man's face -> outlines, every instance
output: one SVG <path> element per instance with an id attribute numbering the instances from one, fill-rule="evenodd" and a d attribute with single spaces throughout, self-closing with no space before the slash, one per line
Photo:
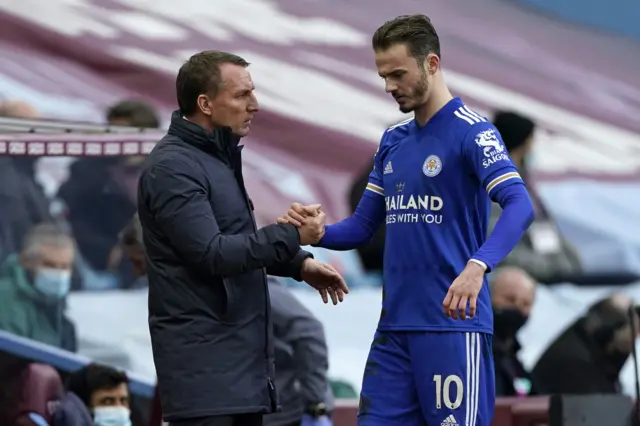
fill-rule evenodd
<path id="1" fill-rule="evenodd" d="M 211 121 L 214 127 L 230 127 L 237 136 L 243 137 L 248 134 L 254 114 L 260 109 L 254 92 L 255 88 L 249 71 L 244 67 L 228 63 L 220 65 L 220 71 L 222 79 L 222 86 L 216 97 L 208 97 L 202 94 L 199 102 L 204 113 L 210 116 Z"/>
<path id="2" fill-rule="evenodd" d="M 116 387 L 109 389 L 98 389 L 92 393 L 90 403 L 91 409 L 95 409 L 96 407 L 119 406 L 130 408 L 129 391 L 128 387 L 126 383 L 122 383 Z"/>
<path id="3" fill-rule="evenodd" d="M 71 246 L 64 247 L 48 245 L 41 245 L 38 251 L 40 255 L 27 259 L 23 259 L 22 264 L 24 268 L 28 270 L 49 269 L 54 269 L 68 271 L 72 270 L 74 258 L 74 248 Z"/>
<path id="4" fill-rule="evenodd" d="M 428 67 L 438 67 L 439 59 L 434 55 L 428 55 L 423 62 L 419 63 L 410 53 L 406 45 L 402 44 L 396 44 L 385 50 L 375 51 L 375 60 L 379 75 L 385 80 L 385 90 L 392 95 L 398 104 L 401 112 L 406 113 L 413 111 L 427 102 L 431 78 Z"/>
<path id="5" fill-rule="evenodd" d="M 492 305 L 494 308 L 509 309 L 517 309 L 526 317 L 530 316 L 535 296 L 535 286 L 528 277 L 514 273 L 509 272 L 508 275 L 497 278 L 503 282 L 497 281 L 492 294 Z"/>

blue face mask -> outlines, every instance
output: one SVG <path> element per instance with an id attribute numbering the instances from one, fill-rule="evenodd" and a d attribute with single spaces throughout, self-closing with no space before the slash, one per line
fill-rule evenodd
<path id="1" fill-rule="evenodd" d="M 34 287 L 43 294 L 52 298 L 62 298 L 69 293 L 71 281 L 71 272 L 67 270 L 48 268 L 41 268 L 36 271 L 34 279 Z"/>
<path id="2" fill-rule="evenodd" d="M 131 426 L 132 424 L 130 417 L 130 411 L 128 408 L 121 406 L 105 406 L 101 407 L 97 407 L 93 409 L 94 417 L 94 426 Z"/>

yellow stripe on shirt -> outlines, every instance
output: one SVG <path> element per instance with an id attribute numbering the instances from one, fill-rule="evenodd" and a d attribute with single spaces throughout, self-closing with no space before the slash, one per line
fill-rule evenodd
<path id="1" fill-rule="evenodd" d="M 486 186 L 486 190 L 488 194 L 498 185 L 508 180 L 518 178 L 516 179 L 521 179 L 519 173 L 515 172 L 508 172 L 494 179 Z"/>
<path id="2" fill-rule="evenodd" d="M 371 191 L 377 194 L 384 196 L 384 189 L 381 187 L 369 182 L 366 187 L 366 189 Z"/>

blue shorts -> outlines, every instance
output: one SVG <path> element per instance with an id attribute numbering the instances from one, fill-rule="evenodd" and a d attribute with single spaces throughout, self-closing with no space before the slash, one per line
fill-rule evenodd
<path id="1" fill-rule="evenodd" d="M 422 332 L 378 331 L 374 338 L 365 369 L 358 416 L 358 426 L 490 426 L 493 417 L 495 397 L 495 382 L 492 352 L 492 336 L 484 333 L 468 332 Z"/>

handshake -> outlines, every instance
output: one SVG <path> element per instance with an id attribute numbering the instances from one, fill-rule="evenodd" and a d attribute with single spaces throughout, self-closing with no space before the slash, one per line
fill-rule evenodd
<path id="1" fill-rule="evenodd" d="M 304 206 L 299 203 L 293 203 L 287 212 L 282 216 L 277 219 L 277 223 L 282 224 L 288 223 L 297 227 L 299 232 L 301 245 L 310 245 L 317 244 L 324 235 L 326 218 L 326 213 L 321 210 L 321 205 L 319 204 Z"/>

